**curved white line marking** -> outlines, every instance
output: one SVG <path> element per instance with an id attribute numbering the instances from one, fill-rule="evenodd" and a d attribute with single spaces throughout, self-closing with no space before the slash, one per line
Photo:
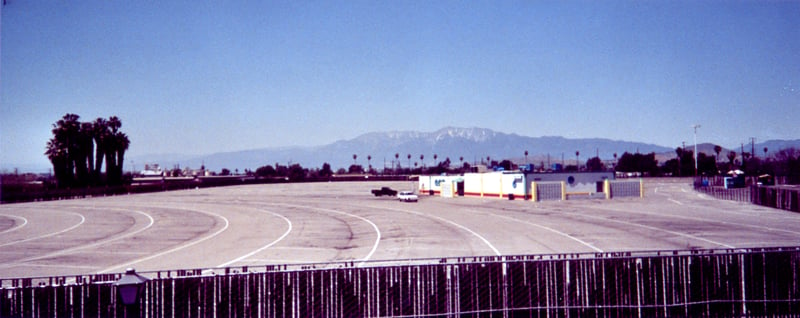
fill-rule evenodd
<path id="1" fill-rule="evenodd" d="M 292 222 L 284 216 L 270 211 L 264 210 L 260 210 L 282 218 L 288 225 L 288 228 L 285 233 L 275 240 L 264 246 L 230 261 L 217 266 L 218 268 L 222 267 L 226 267 L 232 264 L 240 261 L 250 257 L 276 244 L 282 240 L 289 235 L 293 228 Z"/>
<path id="2" fill-rule="evenodd" d="M 503 256 L 497 248 L 496 248 L 484 237 L 470 229 L 462 225 L 447 219 L 434 215 L 425 214 L 420 212 L 408 210 L 381 207 L 380 209 L 394 210 L 395 211 L 404 212 L 419 215 L 426 217 L 434 218 L 453 225 L 464 230 L 469 233 L 481 240 L 485 244 L 494 252 L 496 256 Z"/>
<path id="3" fill-rule="evenodd" d="M 617 212 L 621 213 L 638 214 L 661 217 L 684 219 L 689 220 L 707 222 L 717 223 L 721 224 L 734 225 L 744 227 L 754 228 L 764 230 L 772 232 L 783 232 L 792 234 L 800 236 L 800 232 L 796 231 L 783 229 L 757 225 L 747 223 L 743 223 L 723 221 L 718 220 L 714 219 L 709 219 L 697 217 L 685 216 L 666 214 L 662 214 L 643 212 L 624 210 L 605 209 L 601 209 L 601 210 Z"/>
<path id="4" fill-rule="evenodd" d="M 1 232 L 0 231 L 0 235 L 12 232 L 17 230 L 27 225 L 29 221 L 25 218 L 21 216 L 6 214 L 0 214 L 0 215 L 5 216 L 12 218 L 21 219 L 22 223 L 16 226 Z"/>
<path id="5" fill-rule="evenodd" d="M 178 246 L 168 250 L 131 261 L 113 266 L 97 272 L 100 273 L 105 273 L 120 268 L 128 267 L 128 266 L 162 256 L 197 244 L 207 240 L 216 236 L 228 229 L 230 223 L 228 219 L 219 214 L 195 209 L 175 208 L 177 210 L 197 212 L 218 217 L 224 221 L 224 226 L 219 230 L 207 236 L 195 241 L 192 241 L 186 244 Z"/>
<path id="6" fill-rule="evenodd" d="M 651 226 L 630 222 L 626 221 L 610 219 L 596 216 L 588 215 L 580 215 L 582 216 L 591 218 L 600 219 L 604 221 L 608 221 L 620 223 L 628 225 L 633 226 L 641 227 L 653 230 L 660 231 L 680 236 L 686 237 L 692 239 L 703 241 L 709 243 L 718 245 L 729 248 L 735 248 L 734 246 L 711 240 L 689 234 L 668 230 Z"/>
<path id="7" fill-rule="evenodd" d="M 594 246 L 590 243 L 584 241 L 578 238 L 552 228 L 522 220 L 513 218 L 507 216 L 499 215 L 491 213 L 490 215 L 511 220 L 517 222 L 521 222 L 533 226 L 549 231 L 568 238 L 588 247 L 592 249 L 597 252 L 604 252 L 603 250 L 598 248 Z"/>
<path id="8" fill-rule="evenodd" d="M 0 247 L 7 246 L 40 239 L 54 236 L 65 233 L 74 229 L 84 224 L 87 219 L 81 214 L 73 212 L 68 213 L 79 216 L 81 220 L 76 224 L 70 227 L 63 230 L 51 233 L 30 238 L 11 242 L 3 244 L 0 244 Z"/>
<path id="9" fill-rule="evenodd" d="M 316 210 L 345 215 L 359 219 L 371 225 L 375 231 L 377 236 L 372 248 L 365 258 L 363 258 L 358 265 L 359 267 L 363 266 L 365 262 L 369 260 L 375 252 L 380 242 L 381 237 L 381 233 L 377 225 L 368 219 L 365 218 L 358 215 L 353 214 L 336 210 L 321 208 L 310 206 L 306 206 L 287 204 L 272 204 L 282 206 L 300 208 L 305 208 L 309 209 Z"/>
<path id="10" fill-rule="evenodd" d="M 667 200 L 668 200 L 679 205 L 685 205 L 679 201 L 676 200 L 671 198 L 672 197 L 668 197 Z"/>
<path id="11" fill-rule="evenodd" d="M 51 257 L 67 254 L 76 251 L 102 245 L 135 235 L 148 229 L 154 225 L 154 218 L 150 215 L 142 211 L 113 208 L 106 208 L 110 210 L 117 210 L 135 212 L 143 215 L 149 219 L 149 224 L 142 228 L 130 233 L 104 240 L 102 240 L 89 244 L 70 248 L 47 254 L 27 258 L 15 261 L 16 264 Z M 12 263 L 7 263 L 6 265 L 14 264 Z M 98 207 L 93 209 L 99 209 Z"/>

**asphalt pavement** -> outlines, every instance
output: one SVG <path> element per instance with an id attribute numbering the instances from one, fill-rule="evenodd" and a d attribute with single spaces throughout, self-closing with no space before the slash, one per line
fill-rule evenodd
<path id="1" fill-rule="evenodd" d="M 796 246 L 800 240 L 800 214 L 742 203 L 714 199 L 693 191 L 689 179 L 645 179 L 646 198 L 599 199 L 537 202 L 474 197 L 446 198 L 422 195 L 418 203 L 404 203 L 388 197 L 374 197 L 369 191 L 386 185 L 398 190 L 414 189 L 417 184 L 409 182 L 350 182 L 250 185 L 72 200 L 0 205 L 0 278 L 32 277 L 121 272 L 130 266 L 142 271 L 276 264 L 298 264 L 346 261 L 356 264 L 377 260 L 403 261 L 424 258 L 535 254 Z"/>

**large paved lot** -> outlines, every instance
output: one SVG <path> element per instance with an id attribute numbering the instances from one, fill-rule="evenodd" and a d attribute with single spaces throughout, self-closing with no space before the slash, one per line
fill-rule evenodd
<path id="1" fill-rule="evenodd" d="M 800 240 L 800 214 L 739 203 L 717 200 L 695 193 L 687 180 L 647 180 L 645 199 L 586 200 L 537 202 L 478 198 L 446 198 L 422 196 L 419 203 L 402 203 L 391 199 L 371 197 L 370 189 L 386 185 L 401 190 L 416 186 L 410 182 L 357 182 L 242 186 L 64 201 L 0 205 L 0 278 L 121 272 L 127 267 L 135 267 L 139 271 L 248 265 L 305 263 L 348 260 L 357 263 L 368 260 L 551 253 L 634 251 L 703 248 L 730 248 L 772 246 L 796 246 Z"/>

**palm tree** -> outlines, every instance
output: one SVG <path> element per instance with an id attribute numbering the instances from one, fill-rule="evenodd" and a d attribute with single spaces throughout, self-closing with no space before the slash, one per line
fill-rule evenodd
<path id="1" fill-rule="evenodd" d="M 73 185 L 75 181 L 75 163 L 80 161 L 80 123 L 78 122 L 79 116 L 77 115 L 68 113 L 53 125 L 52 133 L 53 137 L 47 144 L 45 153 L 51 161 L 60 187 L 68 187 Z"/>
<path id="2" fill-rule="evenodd" d="M 123 139 L 118 137 L 119 129 L 122 124 L 118 117 L 114 116 L 110 116 L 105 125 L 108 127 L 107 134 L 104 139 L 104 149 L 106 160 L 106 175 L 109 184 L 116 184 L 121 180 L 117 175 L 117 170 L 121 171 L 122 163 L 117 161 L 118 157 L 117 155 L 118 149 L 122 146 L 120 143 Z"/>
<path id="3" fill-rule="evenodd" d="M 529 153 L 526 149 L 524 152 L 525 159 L 525 163 L 528 164 L 528 157 Z"/>
<path id="4" fill-rule="evenodd" d="M 51 162 L 53 166 L 53 172 L 60 188 L 67 186 L 71 183 L 68 167 L 68 158 L 66 148 L 56 138 L 52 138 L 47 142 L 45 154 Z"/>
<path id="5" fill-rule="evenodd" d="M 733 151 L 730 151 L 727 156 L 730 162 L 730 166 L 733 167 L 734 165 L 734 161 L 737 155 L 737 153 Z"/>
<path id="6" fill-rule="evenodd" d="M 94 146 L 91 134 L 92 127 L 91 123 L 79 123 L 78 128 L 73 145 L 74 158 L 73 156 L 77 186 L 78 185 L 86 185 L 90 184 L 93 167 L 93 150 Z"/>
<path id="7" fill-rule="evenodd" d="M 371 159 L 371 155 L 368 155 L 367 160 L 368 158 L 368 169 L 367 171 L 368 173 L 371 172 L 372 168 L 371 170 L 371 162 L 370 164 Z"/>
<path id="8" fill-rule="evenodd" d="M 576 151 L 576 163 L 577 171 L 580 171 L 580 169 L 579 154 L 580 154 L 579 151 Z"/>
<path id="9" fill-rule="evenodd" d="M 119 130 L 122 124 L 118 117 L 112 116 L 107 120 L 99 118 L 92 122 L 82 123 L 78 121 L 80 117 L 74 114 L 67 114 L 53 125 L 53 137 L 47 144 L 45 153 L 53 164 L 59 186 L 66 187 L 74 185 L 80 186 L 99 183 L 103 160 L 106 159 L 106 173 L 110 183 L 119 183 L 121 179 L 125 152 L 129 146 L 130 142 L 127 136 Z"/>
<path id="10" fill-rule="evenodd" d="M 356 163 L 357 155 L 355 154 L 353 154 L 354 166 Z"/>
<path id="11" fill-rule="evenodd" d="M 117 183 L 122 181 L 124 159 L 126 150 L 129 148 L 130 142 L 126 134 L 119 132 L 113 137 L 116 139 L 116 144 L 117 146 L 115 150 L 117 158 L 117 162 L 115 174 Z"/>
<path id="12" fill-rule="evenodd" d="M 84 149 L 85 160 L 87 164 L 87 171 L 88 177 L 92 182 L 96 181 L 94 178 L 94 157 L 95 147 L 93 135 L 94 127 L 91 122 L 81 123 L 81 127 Z"/>
<path id="13" fill-rule="evenodd" d="M 423 158 L 424 160 L 424 155 L 420 155 L 420 161 L 423 168 L 424 170 L 424 163 Z"/>
<path id="14" fill-rule="evenodd" d="M 434 165 L 437 165 L 436 159 L 437 161 L 438 155 L 436 154 L 433 155 L 434 161 Z"/>
<path id="15" fill-rule="evenodd" d="M 408 154 L 407 156 L 409 163 L 409 170 L 411 167 L 411 154 Z"/>
<path id="16" fill-rule="evenodd" d="M 93 122 L 92 137 L 96 145 L 95 150 L 94 175 L 95 180 L 98 181 L 100 180 L 101 171 L 106 151 L 105 148 L 105 140 L 109 134 L 109 129 L 108 124 L 106 120 L 102 118 L 98 118 Z"/>

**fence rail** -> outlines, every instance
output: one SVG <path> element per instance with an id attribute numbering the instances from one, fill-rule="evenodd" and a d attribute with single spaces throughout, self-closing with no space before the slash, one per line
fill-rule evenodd
<path id="1" fill-rule="evenodd" d="M 748 202 L 754 204 L 796 212 L 800 212 L 800 186 L 792 185 L 765 186 L 756 184 L 752 184 L 746 187 L 740 188 L 726 188 L 718 184 L 720 178 L 712 179 L 706 177 L 694 180 L 694 189 L 698 191 L 718 199 L 730 200 L 741 202 Z"/>
<path id="2" fill-rule="evenodd" d="M 454 315 L 470 317 L 534 316 L 656 317 L 679 316 L 726 316 L 797 315 L 800 311 L 800 247 L 754 249 L 537 255 L 459 258 L 421 261 L 404 265 L 375 262 L 361 268 L 349 263 L 340 263 L 338 268 L 317 269 L 313 264 L 296 267 L 280 266 L 244 267 L 211 275 L 205 270 L 144 273 L 152 279 L 144 285 L 142 301 L 132 308 L 120 304 L 113 282 L 120 274 L 107 275 L 94 281 L 84 278 L 68 284 L 61 278 L 52 279 L 53 283 L 34 286 L 30 284 L 0 289 L 0 317 L 119 317 L 135 315 L 150 317 L 423 317 Z"/>
<path id="3" fill-rule="evenodd" d="M 751 188 L 737 188 L 727 189 L 723 187 L 717 186 L 702 186 L 700 187 L 696 187 L 695 190 L 710 196 L 718 199 L 735 201 L 742 202 L 751 202 Z"/>
<path id="4" fill-rule="evenodd" d="M 778 187 L 771 187 L 751 186 L 751 202 L 755 204 L 796 212 L 800 212 L 800 188 Z"/>

